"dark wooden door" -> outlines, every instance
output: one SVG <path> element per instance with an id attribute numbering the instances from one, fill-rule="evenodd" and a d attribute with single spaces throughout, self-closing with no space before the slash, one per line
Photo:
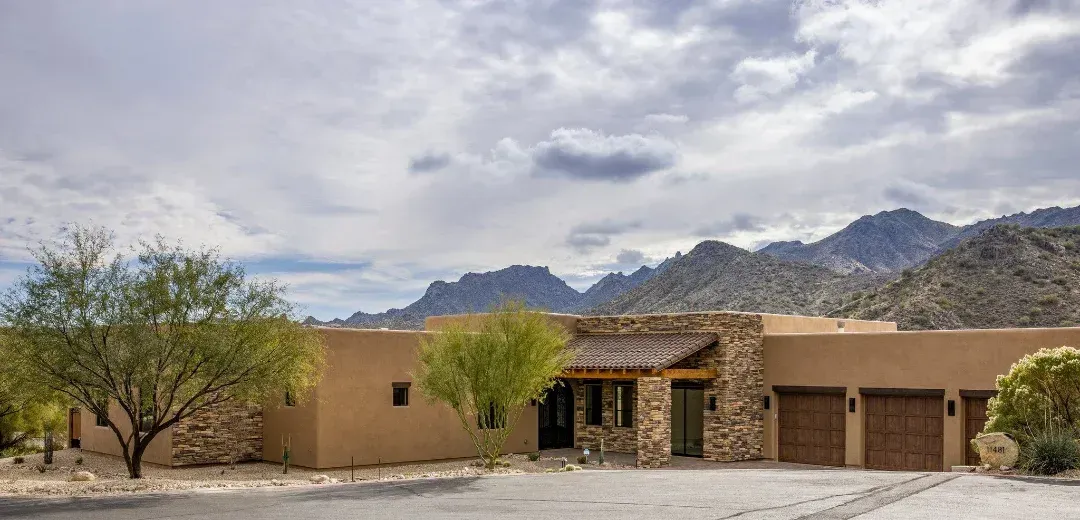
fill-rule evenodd
<path id="1" fill-rule="evenodd" d="M 539 426 L 538 437 L 539 449 L 574 448 L 573 419 L 573 413 L 574 399 L 572 390 L 566 382 L 562 381 L 556 384 L 553 388 L 549 389 L 543 400 L 538 406 L 538 420 Z"/>
<path id="2" fill-rule="evenodd" d="M 989 399 L 981 397 L 964 397 L 965 419 L 965 436 L 966 464 L 973 466 L 981 464 L 981 460 L 978 453 L 971 444 L 971 440 L 975 438 L 978 433 L 982 432 L 988 419 L 987 412 Z"/>
<path id="3" fill-rule="evenodd" d="M 942 471 L 943 431 L 944 404 L 942 397 L 875 395 L 864 395 L 865 419 L 865 467 L 873 469 L 923 471 Z"/>
<path id="4" fill-rule="evenodd" d="M 845 466 L 846 427 L 845 423 L 844 394 L 822 394 L 800 393 L 798 394 L 779 394 L 779 433 L 778 437 L 780 461 L 832 466 Z"/>

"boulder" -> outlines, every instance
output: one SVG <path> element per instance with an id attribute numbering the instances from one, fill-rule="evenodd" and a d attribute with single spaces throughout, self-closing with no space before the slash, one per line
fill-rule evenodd
<path id="1" fill-rule="evenodd" d="M 978 436 L 970 442 L 978 452 L 983 464 L 995 469 L 1015 466 L 1019 456 L 1019 447 L 1015 440 L 1008 434 L 1000 432 L 996 432 Z"/>
<path id="2" fill-rule="evenodd" d="M 322 484 L 331 483 L 331 479 L 329 476 L 320 474 L 321 475 L 315 475 L 310 478 L 310 481 L 315 484 Z"/>
<path id="3" fill-rule="evenodd" d="M 79 471 L 72 474 L 70 481 L 76 482 L 85 481 L 94 481 L 97 477 L 89 471 Z"/>

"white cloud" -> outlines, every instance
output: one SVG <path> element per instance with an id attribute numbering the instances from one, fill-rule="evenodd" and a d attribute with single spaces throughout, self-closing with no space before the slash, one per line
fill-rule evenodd
<path id="1" fill-rule="evenodd" d="M 741 102 L 751 102 L 774 96 L 795 86 L 800 77 L 814 66 L 817 51 L 811 50 L 801 55 L 788 55 L 771 58 L 748 57 L 737 64 L 732 73 L 732 78 L 743 84 L 735 90 L 735 99 Z"/>

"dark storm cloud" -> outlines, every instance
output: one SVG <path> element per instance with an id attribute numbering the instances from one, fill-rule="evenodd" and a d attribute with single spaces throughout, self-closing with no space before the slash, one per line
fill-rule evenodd
<path id="1" fill-rule="evenodd" d="M 616 136 L 608 136 L 586 129 L 560 129 L 552 132 L 550 140 L 540 142 L 529 150 L 536 173 L 562 175 L 578 179 L 619 182 L 627 182 L 674 166 L 678 159 L 678 150 L 674 143 L 655 135 L 646 136 L 635 134 Z"/>
<path id="2" fill-rule="evenodd" d="M 629 265 L 643 265 L 646 261 L 646 257 L 642 251 L 631 249 L 623 249 L 616 256 L 616 261 L 618 264 Z"/>
<path id="3" fill-rule="evenodd" d="M 409 159 L 408 171 L 415 174 L 424 173 L 428 173 L 440 170 L 448 166 L 451 162 L 451 158 L 449 154 L 432 152 L 429 151 Z"/>

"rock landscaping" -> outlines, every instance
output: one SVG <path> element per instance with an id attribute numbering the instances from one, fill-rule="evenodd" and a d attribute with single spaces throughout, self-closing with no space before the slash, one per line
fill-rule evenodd
<path id="1" fill-rule="evenodd" d="M 122 458 L 70 449 L 55 452 L 53 465 L 44 465 L 41 454 L 23 456 L 25 462 L 16 464 L 12 458 L 0 459 L 0 496 L 84 496 L 199 489 L 315 485 L 329 485 L 349 482 L 352 476 L 357 482 L 425 478 L 495 475 L 545 472 L 549 469 L 560 469 L 563 462 L 555 457 L 539 457 L 534 461 L 527 455 L 507 455 L 495 470 L 487 470 L 470 460 L 458 460 L 427 463 L 358 467 L 351 476 L 349 468 L 319 471 L 290 466 L 288 475 L 282 473 L 281 464 L 263 462 L 171 468 L 145 464 L 143 479 L 129 480 Z M 587 464 L 583 469 L 626 469 L 622 466 Z"/>

